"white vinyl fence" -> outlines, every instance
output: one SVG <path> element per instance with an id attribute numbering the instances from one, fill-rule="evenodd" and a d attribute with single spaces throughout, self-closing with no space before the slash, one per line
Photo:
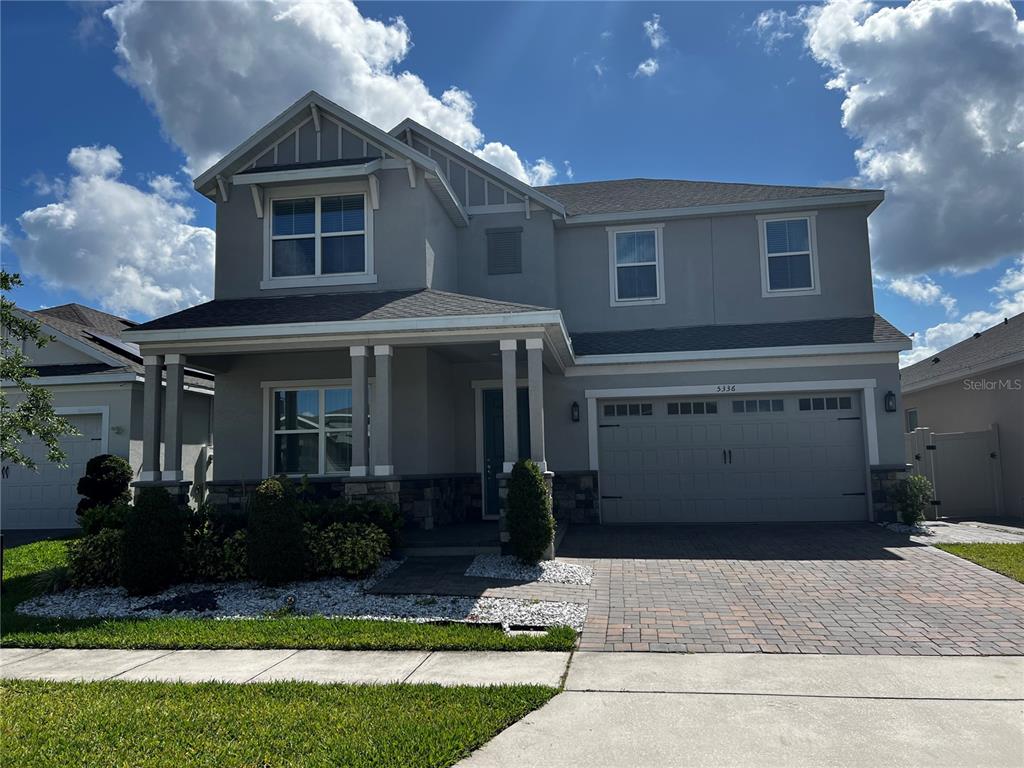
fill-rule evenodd
<path id="1" fill-rule="evenodd" d="M 935 502 L 932 517 L 978 517 L 1003 515 L 1003 499 L 998 426 L 994 424 L 987 430 L 970 432 L 936 433 L 927 427 L 920 427 L 905 435 L 906 462 L 912 465 L 911 473 L 927 477 L 933 485 Z"/>

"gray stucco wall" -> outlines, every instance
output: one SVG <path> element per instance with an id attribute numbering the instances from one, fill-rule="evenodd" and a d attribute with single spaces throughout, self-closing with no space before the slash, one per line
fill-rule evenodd
<path id="1" fill-rule="evenodd" d="M 195 483 L 197 472 L 203 477 L 210 477 L 209 467 L 200 461 L 202 448 L 211 444 L 213 405 L 213 397 L 199 393 L 186 391 L 184 394 L 182 464 L 184 480 Z M 131 384 L 131 407 L 130 452 L 123 454 L 129 459 L 136 477 L 140 475 L 143 458 L 143 396 L 144 386 L 140 383 Z M 161 444 L 161 468 L 164 461 L 164 446 Z"/>
<path id="2" fill-rule="evenodd" d="M 454 226 L 420 175 L 415 189 L 410 187 L 406 170 L 378 171 L 380 182 L 380 208 L 373 212 L 373 254 L 377 283 L 365 285 L 261 289 L 260 283 L 263 278 L 263 220 L 257 217 L 250 194 L 244 187 L 234 187 L 227 203 L 217 202 L 217 228 L 215 298 L 234 298 L 296 294 L 423 288 L 431 284 L 436 288 L 454 290 L 456 283 L 456 239 Z M 433 266 L 428 271 L 427 252 L 432 254 Z"/>
<path id="3" fill-rule="evenodd" d="M 710 324 L 735 324 L 869 315 L 874 312 L 867 230 L 867 209 L 861 206 L 818 210 L 817 217 L 817 243 L 821 295 L 762 298 L 758 222 L 754 214 L 664 221 L 663 237 L 665 289 L 665 304 L 610 307 L 608 234 L 605 226 L 558 226 L 555 230 L 558 300 L 570 331 L 634 329 Z"/>
<path id="4" fill-rule="evenodd" d="M 459 292 L 485 296 L 496 299 L 554 308 L 558 306 L 554 229 L 551 217 L 542 212 L 533 213 L 527 220 L 524 212 L 498 214 L 480 214 L 472 217 L 468 228 L 459 230 Z M 488 275 L 487 258 L 487 230 L 496 228 L 522 228 L 522 270 L 521 274 Z"/>
<path id="5" fill-rule="evenodd" d="M 1024 516 L 1024 442 L 1024 393 L 1019 389 L 973 389 L 965 387 L 962 378 L 949 383 L 904 395 L 900 416 L 902 420 L 904 409 L 916 408 L 918 412 L 918 425 L 939 433 L 987 430 L 991 424 L 998 424 L 1003 484 L 1004 508 L 1007 514 Z M 976 381 L 983 380 L 994 381 L 1003 380 L 1024 383 L 1024 364 L 1017 364 L 966 378 Z"/>

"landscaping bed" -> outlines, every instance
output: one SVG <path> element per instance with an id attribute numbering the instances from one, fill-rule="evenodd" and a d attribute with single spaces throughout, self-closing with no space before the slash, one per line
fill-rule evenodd
<path id="1" fill-rule="evenodd" d="M 537 686 L 504 686 L 481 688 L 410 685 L 363 686 L 286 683 L 238 685 L 214 683 L 192 684 L 107 682 L 101 683 L 54 683 L 30 681 L 6 681 L 0 684 L 0 730 L 6 763 L 31 768 L 74 765 L 113 766 L 331 765 L 397 767 L 450 766 L 552 697 L 556 689 Z"/>
<path id="2" fill-rule="evenodd" d="M 558 583 L 576 585 L 588 585 L 592 583 L 593 569 L 589 566 L 579 565 L 557 560 L 540 561 L 534 564 L 525 563 L 513 556 L 489 554 L 481 554 L 476 556 L 465 572 L 465 576 L 494 578 L 525 582 Z"/>
<path id="3" fill-rule="evenodd" d="M 301 591 L 290 585 L 267 587 L 249 583 L 194 585 L 177 585 L 158 595 L 130 597 L 121 589 L 112 586 L 39 595 L 49 582 L 47 575 L 66 564 L 66 542 L 44 540 L 5 551 L 3 609 L 0 635 L 3 645 L 29 647 L 158 648 L 275 648 L 472 650 L 569 650 L 575 645 L 576 631 L 568 626 L 554 626 L 542 635 L 511 636 L 494 624 L 534 624 L 546 604 L 527 601 L 478 601 L 471 598 L 446 599 L 428 596 L 378 596 L 359 594 L 368 582 L 333 579 L 303 583 Z M 298 597 L 319 595 L 336 606 L 348 601 L 366 600 L 359 615 L 380 618 L 386 610 L 406 613 L 402 621 L 359 618 L 329 618 L 322 615 L 297 615 L 295 605 L 304 606 Z M 206 600 L 247 593 L 254 595 L 249 618 L 209 618 L 214 615 L 238 615 L 229 611 L 198 611 L 202 604 L 174 603 L 174 598 L 203 592 Z M 62 617 L 61 605 L 71 605 L 84 594 L 89 596 L 91 612 L 73 612 L 78 618 Z M 24 614 L 25 607 L 39 609 L 49 603 L 55 616 L 33 616 Z M 164 610 L 150 608 L 138 613 L 132 608 L 162 603 Z M 99 607 L 102 598 L 110 600 L 122 609 Z M 522 604 L 519 614 L 504 603 Z M 378 613 L 366 613 L 365 605 L 374 604 Z M 287 599 L 299 593 L 290 609 Z M 471 617 L 481 625 L 464 622 Z"/>
<path id="4" fill-rule="evenodd" d="M 933 546 L 1011 578 L 1024 584 L 1024 543 L 965 543 L 961 544 L 939 543 Z"/>

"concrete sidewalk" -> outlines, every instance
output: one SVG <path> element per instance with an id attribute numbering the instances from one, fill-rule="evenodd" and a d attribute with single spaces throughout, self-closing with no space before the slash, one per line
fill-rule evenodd
<path id="1" fill-rule="evenodd" d="M 103 680 L 190 682 L 214 681 L 244 683 L 292 680 L 325 683 L 387 684 L 392 683 L 459 685 L 534 684 L 558 687 L 569 659 L 568 652 L 473 652 L 270 650 L 154 650 L 32 649 L 2 648 L 0 652 L 0 678 L 60 681 Z"/>
<path id="2" fill-rule="evenodd" d="M 546 766 L 602 768 L 606 766 L 866 766 L 1024 766 L 1024 657 L 927 658 L 725 654 L 578 653 L 574 656 L 564 692 L 499 735 L 461 764 L 469 768 Z"/>

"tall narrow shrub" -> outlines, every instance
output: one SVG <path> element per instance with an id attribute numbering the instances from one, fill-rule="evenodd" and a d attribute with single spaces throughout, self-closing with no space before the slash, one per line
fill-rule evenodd
<path id="1" fill-rule="evenodd" d="M 907 525 L 915 525 L 925 519 L 925 511 L 933 499 L 934 491 L 930 481 L 922 475 L 911 475 L 900 482 L 894 493 L 894 501 L 899 511 L 902 522 Z"/>
<path id="2" fill-rule="evenodd" d="M 143 488 L 125 520 L 121 559 L 121 583 L 130 594 L 148 594 L 160 591 L 175 583 L 182 575 L 185 535 L 185 513 L 165 489 L 157 487 Z"/>
<path id="3" fill-rule="evenodd" d="M 278 584 L 301 579 L 303 575 L 304 555 L 304 540 L 301 517 L 279 480 L 272 478 L 262 482 L 250 498 L 247 540 L 248 563 L 250 575 L 255 579 L 268 584 Z"/>
<path id="4" fill-rule="evenodd" d="M 536 563 L 542 558 L 553 540 L 555 526 L 550 499 L 540 468 L 532 460 L 520 460 L 515 465 L 507 483 L 507 528 L 510 538 L 510 546 L 514 554 L 521 560 L 528 563 Z"/>

